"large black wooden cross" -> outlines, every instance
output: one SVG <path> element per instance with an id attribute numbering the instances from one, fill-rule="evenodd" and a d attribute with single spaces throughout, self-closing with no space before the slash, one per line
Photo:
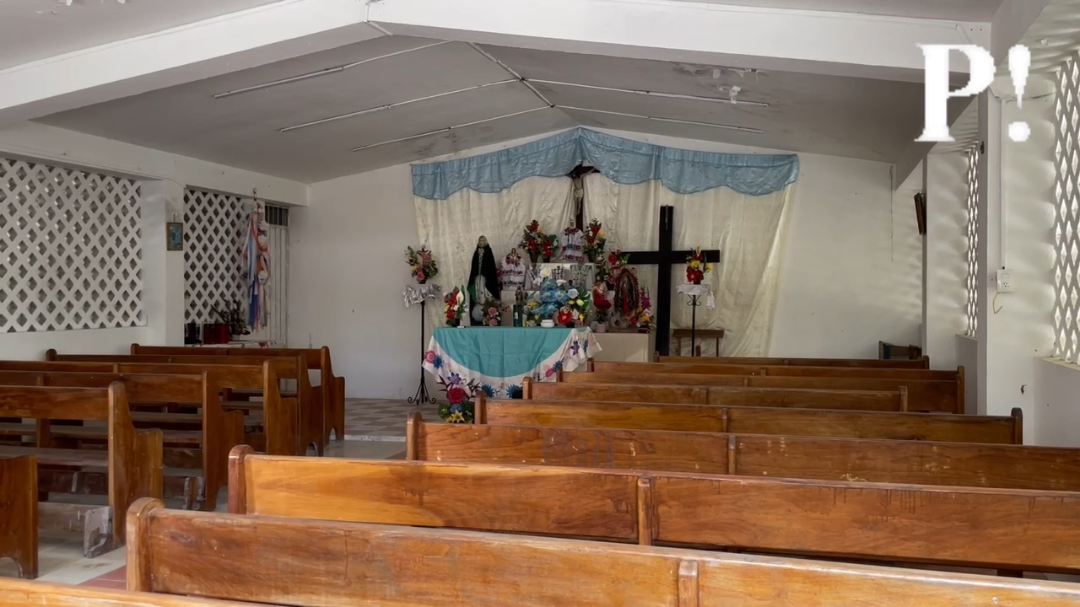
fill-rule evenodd
<path id="1" fill-rule="evenodd" d="M 673 206 L 660 206 L 659 250 L 655 251 L 623 253 L 629 256 L 629 265 L 658 265 L 657 293 L 653 297 L 657 333 L 656 344 L 657 351 L 662 355 L 668 355 L 671 335 L 671 291 L 672 265 L 685 264 L 692 251 L 673 251 Z M 707 262 L 716 263 L 720 262 L 720 250 L 704 250 L 704 255 Z"/>

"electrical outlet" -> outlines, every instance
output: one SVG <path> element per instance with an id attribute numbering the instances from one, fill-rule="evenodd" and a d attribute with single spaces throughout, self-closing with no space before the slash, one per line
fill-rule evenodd
<path id="1" fill-rule="evenodd" d="M 1000 293 L 1008 293 L 1013 292 L 1013 284 L 1011 278 L 1011 272 L 1004 269 L 997 270 L 997 291 Z"/>

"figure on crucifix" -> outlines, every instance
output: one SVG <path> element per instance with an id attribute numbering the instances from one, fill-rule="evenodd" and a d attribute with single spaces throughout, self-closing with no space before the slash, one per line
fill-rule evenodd
<path id="1" fill-rule="evenodd" d="M 498 277 L 498 272 L 493 253 L 485 236 L 480 236 L 471 266 L 469 281 L 467 288 L 469 295 L 470 317 L 476 325 L 484 324 L 486 314 L 485 310 L 492 301 L 499 301 L 501 292 Z"/>

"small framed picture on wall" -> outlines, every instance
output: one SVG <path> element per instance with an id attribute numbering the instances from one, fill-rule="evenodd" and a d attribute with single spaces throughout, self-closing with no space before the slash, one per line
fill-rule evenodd
<path id="1" fill-rule="evenodd" d="M 183 251 L 183 222 L 168 222 L 166 225 L 166 235 L 167 251 Z"/>

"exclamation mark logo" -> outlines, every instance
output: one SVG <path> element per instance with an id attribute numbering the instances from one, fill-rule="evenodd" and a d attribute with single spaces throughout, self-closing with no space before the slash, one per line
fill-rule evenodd
<path id="1" fill-rule="evenodd" d="M 1022 109 L 1023 97 L 1027 82 L 1031 63 L 1031 52 L 1026 46 L 1018 45 L 1010 49 L 1008 61 L 1009 69 L 1017 96 L 1017 106 Z M 1009 124 L 1009 137 L 1015 142 L 1026 142 L 1030 138 L 1031 130 L 1027 122 L 1020 121 Z"/>

